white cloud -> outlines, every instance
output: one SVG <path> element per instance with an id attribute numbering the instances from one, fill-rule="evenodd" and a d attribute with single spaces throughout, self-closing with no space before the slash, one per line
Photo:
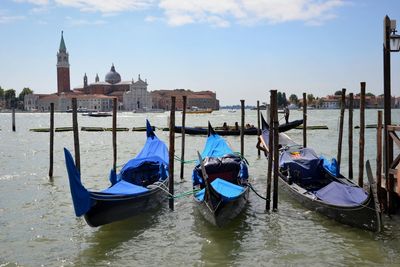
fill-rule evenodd
<path id="1" fill-rule="evenodd" d="M 308 25 L 322 25 L 325 21 L 336 18 L 335 9 L 346 4 L 345 0 L 117 0 L 113 1 L 109 0 L 13 0 L 16 2 L 24 2 L 34 4 L 41 7 L 50 6 L 69 7 L 78 9 L 83 12 L 100 12 L 104 16 L 117 14 L 123 12 L 130 12 L 140 10 L 146 10 L 147 13 L 146 22 L 163 21 L 172 26 L 178 26 L 197 23 L 209 24 L 218 27 L 228 27 L 233 23 L 250 25 L 260 23 L 282 23 L 292 21 L 302 21 Z M 159 11 L 163 13 L 160 19 Z"/>
<path id="2" fill-rule="evenodd" d="M 23 16 L 9 16 L 0 14 L 0 24 L 4 24 L 9 23 L 16 21 L 25 19 L 25 17 Z"/>
<path id="3" fill-rule="evenodd" d="M 66 17 L 67 21 L 68 21 L 69 25 L 74 26 L 94 25 L 102 25 L 107 23 L 106 21 L 102 20 L 93 20 L 79 19 L 75 19 L 71 17 Z"/>
<path id="4" fill-rule="evenodd" d="M 25 2 L 37 5 L 45 5 L 49 4 L 49 0 L 14 0 L 14 2 L 21 3 Z"/>
<path id="5" fill-rule="evenodd" d="M 297 20 L 312 25 L 320 24 L 327 20 L 336 17 L 332 12 L 335 8 L 345 5 L 343 0 L 217 0 L 160 0 L 159 7 L 163 9 L 168 23 L 173 26 L 177 26 L 192 23 L 209 23 L 218 26 L 229 26 L 230 21 L 245 24 L 251 24 L 260 22 L 279 23 Z"/>
<path id="6" fill-rule="evenodd" d="M 148 8 L 154 0 L 119 0 L 115 1 L 105 0 L 53 0 L 58 4 L 64 6 L 76 8 L 84 12 L 94 12 L 111 13 L 136 10 Z"/>

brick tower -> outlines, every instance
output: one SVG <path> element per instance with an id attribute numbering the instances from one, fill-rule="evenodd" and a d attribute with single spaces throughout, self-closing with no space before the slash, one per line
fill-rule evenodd
<path id="1" fill-rule="evenodd" d="M 70 82 L 69 59 L 69 55 L 66 49 L 65 43 L 63 37 L 63 32 L 62 30 L 61 40 L 59 50 L 57 54 L 57 93 L 59 94 L 65 92 L 70 92 Z"/>

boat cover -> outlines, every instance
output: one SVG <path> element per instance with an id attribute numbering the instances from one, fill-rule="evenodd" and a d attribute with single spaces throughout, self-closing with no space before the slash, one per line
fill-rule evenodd
<path id="1" fill-rule="evenodd" d="M 148 121 L 147 122 L 147 140 L 144 147 L 136 157 L 125 164 L 118 176 L 115 175 L 115 172 L 111 171 L 110 175 L 110 179 L 112 183 L 111 187 L 100 192 L 89 191 L 82 185 L 80 172 L 77 169 L 74 163 L 72 156 L 68 150 L 64 147 L 64 151 L 70 187 L 75 213 L 78 217 L 88 212 L 92 204 L 91 195 L 107 194 L 100 197 L 103 199 L 111 199 L 117 195 L 132 195 L 144 193 L 148 190 L 147 188 L 129 183 L 124 181 L 124 177 L 129 175 L 136 170 L 136 168 L 145 163 L 151 162 L 158 163 L 159 169 L 160 179 L 163 180 L 168 176 L 167 170 L 169 161 L 168 150 L 165 144 L 156 137 Z"/>
<path id="2" fill-rule="evenodd" d="M 302 179 L 317 179 L 319 175 L 318 169 L 321 161 L 317 155 L 316 155 L 315 151 L 310 148 L 304 148 L 293 151 L 285 151 L 280 155 L 279 164 L 281 168 L 285 169 L 289 169 L 291 175 L 293 180 Z"/>
<path id="3" fill-rule="evenodd" d="M 332 175 L 335 177 L 339 177 L 340 175 L 340 167 L 337 162 L 335 158 L 331 158 L 333 159 L 330 161 L 324 157 L 322 156 L 320 156 L 321 161 L 322 159 L 323 164 L 323 168 L 327 171 Z"/>
<path id="4" fill-rule="evenodd" d="M 332 182 L 315 192 L 315 195 L 321 200 L 330 204 L 342 206 L 357 206 L 363 203 L 367 199 L 368 195 L 362 188 L 356 186 L 352 186 L 343 184 L 336 182 Z"/>
<path id="5" fill-rule="evenodd" d="M 222 157 L 227 154 L 233 154 L 232 150 L 227 144 L 223 138 L 217 134 L 212 135 L 208 136 L 205 146 L 205 147 L 201 155 L 203 157 L 201 158 L 210 157 Z"/>
<path id="6" fill-rule="evenodd" d="M 128 179 L 136 169 L 144 163 L 153 162 L 157 163 L 161 165 L 160 170 L 160 175 L 162 179 L 167 177 L 166 167 L 167 169 L 169 162 L 169 156 L 168 149 L 164 142 L 158 139 L 158 138 L 154 133 L 148 121 L 147 122 L 147 139 L 145 144 L 143 148 L 135 158 L 127 162 L 123 167 L 117 177 L 117 181 L 122 180 Z"/>
<path id="7" fill-rule="evenodd" d="M 102 191 L 102 193 L 112 194 L 117 195 L 136 195 L 144 193 L 150 190 L 147 188 L 130 183 L 123 180 L 121 180 L 112 186 Z"/>
<path id="8" fill-rule="evenodd" d="M 222 179 L 218 178 L 211 182 L 211 185 L 215 191 L 219 193 L 224 201 L 231 201 L 236 199 L 241 196 L 241 195 L 245 190 L 245 188 L 241 186 L 233 184 Z M 198 192 L 195 196 L 199 201 L 204 201 L 205 189 L 204 187 L 202 190 Z"/>

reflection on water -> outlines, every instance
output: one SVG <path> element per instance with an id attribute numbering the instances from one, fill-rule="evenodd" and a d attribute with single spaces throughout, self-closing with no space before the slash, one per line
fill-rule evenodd
<path id="1" fill-rule="evenodd" d="M 6 263 L 28 266 L 247 266 L 300 265 L 305 266 L 352 266 L 367 265 L 398 266 L 400 262 L 400 217 L 384 218 L 384 233 L 377 234 L 342 225 L 304 208 L 280 192 L 277 212 L 264 213 L 265 202 L 251 192 L 249 205 L 239 217 L 226 227 L 221 229 L 210 225 L 197 211 L 190 196 L 175 200 L 175 211 L 169 211 L 167 203 L 159 209 L 127 220 L 96 228 L 89 227 L 81 217 L 75 219 L 64 162 L 63 147 L 73 150 L 73 136 L 71 132 L 55 132 L 54 165 L 54 178 L 52 182 L 48 182 L 48 134 L 29 132 L 29 128 L 48 127 L 49 114 L 17 114 L 17 132 L 11 132 L 11 114 L 0 114 L 0 250 L 0 266 Z M 80 131 L 82 180 L 88 188 L 100 190 L 108 186 L 108 174 L 112 164 L 112 134 L 108 132 L 94 133 Z M 338 110 L 309 110 L 308 115 L 309 125 L 328 125 L 329 131 L 309 131 L 307 143 L 319 153 L 329 157 L 336 156 Z M 245 155 L 250 164 L 249 169 L 252 185 L 260 194 L 265 195 L 267 165 L 264 158 L 258 159 L 255 147 L 257 140 L 256 136 L 245 136 Z M 117 165 L 124 163 L 139 152 L 145 141 L 145 132 L 119 132 L 117 137 L 118 153 Z M 118 127 L 144 126 L 146 117 L 157 127 L 167 127 L 167 114 L 146 114 L 118 113 Z M 222 125 L 225 121 L 231 125 L 240 120 L 240 113 L 219 111 L 206 116 L 191 116 L 187 120 L 187 126 L 206 125 L 208 120 L 214 125 Z M 186 136 L 185 160 L 196 159 L 196 151 L 201 150 L 205 142 L 205 136 Z M 178 161 L 175 166 L 175 189 L 177 193 L 191 191 L 191 171 L 195 164 L 185 164 L 185 182 L 178 181 L 179 165 Z M 373 163 L 376 156 L 375 129 L 366 129 L 366 158 Z M 78 116 L 80 126 L 111 127 L 112 118 L 94 118 Z M 55 127 L 71 126 L 71 114 L 56 113 L 55 118 Z M 240 137 L 230 136 L 225 138 L 235 151 L 240 151 Z M 366 123 L 371 124 L 376 122 L 376 110 L 366 110 Z M 347 175 L 347 146 L 343 145 L 342 172 Z M 257 124 L 255 111 L 246 111 L 246 122 Z M 287 133 L 298 142 L 302 142 L 302 131 L 294 130 Z M 400 123 L 400 110 L 393 110 L 392 118 L 394 123 Z M 168 144 L 168 133 L 157 130 L 156 134 Z M 181 139 L 178 134 L 175 145 L 176 153 L 180 157 Z M 293 120 L 302 118 L 302 112 L 293 111 L 290 116 Z M 353 166 L 358 166 L 358 149 L 354 148 Z M 345 128 L 343 144 L 347 142 L 347 132 Z M 355 126 L 359 116 L 355 110 Z M 357 167 L 353 175 L 357 177 Z M 179 112 L 176 121 L 180 122 Z M 356 129 L 353 136 L 359 135 Z"/>

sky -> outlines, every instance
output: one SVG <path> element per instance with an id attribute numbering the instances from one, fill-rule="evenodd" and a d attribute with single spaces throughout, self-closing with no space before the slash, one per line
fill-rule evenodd
<path id="1" fill-rule="evenodd" d="M 82 86 L 85 72 L 89 83 L 93 82 L 97 73 L 102 81 L 113 63 L 124 81 L 137 80 L 139 74 L 149 83 L 148 90 L 185 88 L 196 91 L 209 90 L 216 92 L 221 105 L 240 104 L 240 99 L 244 99 L 248 105 L 255 105 L 257 100 L 268 101 L 271 89 L 276 89 L 289 95 L 294 93 L 300 98 L 304 92 L 318 96 L 325 96 L 346 87 L 348 92 L 359 93 L 361 81 L 366 81 L 366 91 L 382 95 L 383 89 L 383 20 L 385 15 L 398 20 L 400 30 L 400 1 L 396 0 L 120 0 L 116 1 L 94 0 L 0 0 L 0 86 L 4 89 L 15 89 L 18 94 L 25 87 L 29 87 L 36 93 L 55 93 L 57 88 L 56 69 L 56 58 L 62 31 L 69 56 L 71 81 L 71 88 Z M 400 53 L 391 53 L 392 83 L 392 95 L 400 96 Z"/>

